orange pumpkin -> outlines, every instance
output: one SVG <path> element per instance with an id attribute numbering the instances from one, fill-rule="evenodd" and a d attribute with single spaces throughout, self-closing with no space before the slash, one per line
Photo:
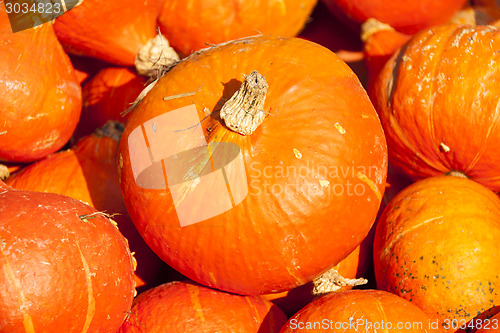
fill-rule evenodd
<path id="1" fill-rule="evenodd" d="M 325 331 L 352 333 L 364 332 L 373 333 L 384 331 L 398 333 L 417 333 L 440 332 L 433 327 L 431 318 L 416 306 L 406 300 L 388 292 L 377 290 L 351 290 L 338 293 L 333 293 L 323 296 L 312 302 L 293 316 L 281 330 L 280 333 L 299 332 L 327 332 Z"/>
<path id="2" fill-rule="evenodd" d="M 363 42 L 363 54 L 368 73 L 368 83 L 367 90 L 369 94 L 371 94 L 372 89 L 378 75 L 383 68 L 385 64 L 398 49 L 404 45 L 411 37 L 411 35 L 406 35 L 395 30 L 390 26 L 374 19 L 370 19 L 363 23 L 362 28 L 361 38 Z"/>
<path id="3" fill-rule="evenodd" d="M 381 119 L 388 142 L 391 163 L 415 180 L 454 171 L 458 171 L 496 191 L 500 190 L 500 180 L 498 176 L 500 161 L 497 154 L 490 153 L 500 145 L 500 120 L 498 109 L 497 79 L 500 75 L 500 69 L 495 66 L 497 51 L 500 47 L 500 31 L 492 27 L 478 26 L 445 25 L 420 32 L 413 37 L 404 48 L 392 57 L 381 72 L 373 90 L 372 99 Z"/>
<path id="4" fill-rule="evenodd" d="M 109 0 L 105 1 L 95 0 L 86 0 L 54 21 L 54 29 L 65 50 L 71 54 L 96 58 L 121 66 L 133 66 L 136 56 L 142 47 L 151 39 L 155 37 L 157 26 L 156 22 L 163 0 L 145 0 L 141 1 L 129 0 Z"/>
<path id="5" fill-rule="evenodd" d="M 374 110 L 358 79 L 346 64 L 328 49 L 302 39 L 264 36 L 240 40 L 218 46 L 186 58 L 161 77 L 130 116 L 120 146 L 119 165 L 122 189 L 129 213 L 143 238 L 163 260 L 189 278 L 206 285 L 237 293 L 258 294 L 286 291 L 310 281 L 342 260 L 360 244 L 373 223 L 384 191 L 387 163 L 384 135 Z M 218 149 L 213 173 L 203 167 L 212 164 L 205 153 L 205 142 Z M 251 123 L 239 122 L 232 117 L 252 113 Z M 232 167 L 224 168 L 227 178 L 221 174 L 221 164 L 232 162 Z M 238 109 L 238 103 L 243 103 L 249 109 Z"/>
<path id="6" fill-rule="evenodd" d="M 147 79 L 142 76 L 140 76 L 128 68 L 112 67 L 108 67 L 101 70 L 90 80 L 83 86 L 83 106 L 81 119 L 77 129 L 77 136 L 87 135 L 105 124 L 110 120 L 126 122 L 128 115 L 122 116 L 121 113 L 128 109 L 145 87 Z"/>
<path id="7" fill-rule="evenodd" d="M 285 315 L 277 306 L 257 296 L 243 296 L 231 294 L 197 285 L 188 281 L 172 282 L 151 289 L 139 295 L 135 300 L 127 320 L 116 333 L 154 332 L 187 333 L 240 332 L 245 333 L 277 333 L 287 319 Z"/>
<path id="8" fill-rule="evenodd" d="M 120 189 L 116 165 L 119 138 L 124 126 L 116 123 L 109 123 L 106 127 L 89 136 L 84 137 L 70 149 L 53 154 L 42 160 L 28 166 L 14 176 L 8 179 L 7 184 L 17 189 L 24 190 L 55 193 L 68 196 L 85 202 L 99 210 L 111 214 L 117 214 L 113 218 L 118 224 L 119 231 L 126 237 L 138 263 L 136 273 L 136 287 L 150 287 L 159 284 L 164 264 L 151 250 L 146 244 L 135 228 L 127 212 Z"/>
<path id="9" fill-rule="evenodd" d="M 352 27 L 359 30 L 360 25 L 368 19 L 373 18 L 389 25 L 398 31 L 407 34 L 413 34 L 423 29 L 445 23 L 458 11 L 466 4 L 467 0 L 443 0 L 439 1 L 429 0 L 415 0 L 411 1 L 403 0 L 395 0 L 391 1 L 381 0 L 322 0 L 333 13 L 346 22 Z"/>
<path id="10" fill-rule="evenodd" d="M 55 35 L 51 24 L 47 23 L 35 28 L 14 33 L 11 30 L 6 12 L 0 2 L 0 45 L 0 88 L 2 92 L 0 96 L 0 161 L 21 162 L 30 162 L 41 158 L 61 148 L 70 138 L 77 125 L 81 109 L 81 89 L 69 58 L 64 52 Z"/>
<path id="11" fill-rule="evenodd" d="M 193 1 L 165 1 L 159 16 L 159 23 L 160 29 L 175 50 L 186 56 L 193 52 L 211 45 L 245 37 L 263 34 L 268 34 L 285 37 L 291 37 L 297 35 L 303 27 L 318 0 L 251 1 L 237 0 L 228 2 L 224 0 L 195 0 Z"/>
<path id="12" fill-rule="evenodd" d="M 126 313 L 131 307 L 134 295 L 133 259 L 127 245 L 126 239 L 122 236 L 112 221 L 98 213 L 95 209 L 77 200 L 56 194 L 14 190 L 0 181 L 0 290 L 0 320 L 2 332 L 115 332 L 125 319 Z"/>
<path id="13" fill-rule="evenodd" d="M 397 195 L 388 205 L 378 223 L 374 243 L 374 261 L 377 287 L 394 293 L 412 302 L 431 316 L 436 316 L 441 324 L 454 328 L 457 322 L 461 325 L 467 322 L 478 314 L 500 304 L 500 296 L 497 292 L 500 282 L 499 272 L 500 263 L 497 257 L 500 234 L 500 200 L 492 191 L 477 183 L 461 177 L 447 176 L 439 176 L 426 179 L 412 184 Z"/>

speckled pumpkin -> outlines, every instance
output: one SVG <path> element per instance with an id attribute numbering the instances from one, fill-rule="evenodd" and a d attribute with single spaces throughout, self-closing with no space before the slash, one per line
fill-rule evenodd
<path id="1" fill-rule="evenodd" d="M 465 178 L 452 176 L 438 176 L 414 183 L 398 194 L 387 206 L 378 223 L 374 243 L 374 261 L 377 285 L 379 289 L 390 291 L 411 301 L 427 313 L 438 318 L 443 325 L 448 320 L 469 320 L 480 313 L 500 304 L 500 260 L 498 260 L 498 250 L 500 235 L 500 201 L 496 194 L 480 184 Z"/>

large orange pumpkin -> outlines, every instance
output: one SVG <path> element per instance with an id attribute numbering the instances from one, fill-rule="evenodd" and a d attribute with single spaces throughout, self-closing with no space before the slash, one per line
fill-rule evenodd
<path id="1" fill-rule="evenodd" d="M 303 27 L 317 2 L 317 0 L 252 1 L 240 0 L 228 1 L 224 0 L 194 0 L 190 1 L 165 1 L 159 16 L 159 23 L 160 29 L 173 47 L 185 56 L 197 50 L 216 44 L 239 38 L 263 34 L 269 34 L 286 37 L 292 37 L 299 33 Z"/>
<path id="2" fill-rule="evenodd" d="M 388 205 L 378 223 L 374 243 L 374 259 L 377 287 L 394 293 L 409 300 L 430 315 L 438 318 L 440 323 L 456 329 L 457 323 L 464 324 L 477 315 L 500 304 L 498 289 L 500 285 L 498 251 L 498 239 L 500 239 L 500 200 L 493 192 L 478 183 L 461 177 L 447 176 L 438 176 L 419 181 L 411 185 L 398 194 Z"/>
<path id="3" fill-rule="evenodd" d="M 101 215 L 93 208 L 77 200 L 56 194 L 14 190 L 0 181 L 0 290 L 0 332 L 115 332 L 126 318 L 126 313 L 131 307 L 135 291 L 134 287 L 133 260 L 125 239 L 120 233 L 111 220 Z"/>
<path id="4" fill-rule="evenodd" d="M 157 34 L 157 26 L 156 22 L 163 0 L 109 0 L 105 1 L 95 0 L 84 0 L 77 6 L 55 20 L 54 29 L 65 50 L 71 54 L 96 58 L 121 66 L 133 66 L 136 56 L 142 47 Z"/>
<path id="5" fill-rule="evenodd" d="M 0 97 L 0 161 L 30 162 L 41 158 L 61 148 L 70 138 L 77 125 L 81 109 L 81 89 L 69 58 L 64 52 L 55 35 L 51 24 L 47 23 L 35 28 L 13 33 L 3 4 L 0 1 L 0 88 L 1 92 Z"/>
<path id="6" fill-rule="evenodd" d="M 284 291 L 310 281 L 344 259 L 365 237 L 374 221 L 384 189 L 387 165 L 385 139 L 376 114 L 358 79 L 346 64 L 328 49 L 301 39 L 263 36 L 226 43 L 196 54 L 182 61 L 162 77 L 131 114 L 121 140 L 119 162 L 122 190 L 131 217 L 145 240 L 160 257 L 187 277 L 203 284 L 237 293 L 258 294 Z M 206 143 L 217 157 L 212 171 Z M 240 124 L 236 118 L 251 114 Z M 238 109 L 239 102 L 248 109 Z"/>
<path id="7" fill-rule="evenodd" d="M 387 138 L 391 163 L 398 169 L 403 171 L 414 179 L 419 179 L 452 171 L 458 171 L 494 190 L 500 190 L 499 166 L 500 162 L 499 155 L 493 153 L 500 144 L 500 115 L 498 105 L 498 82 L 500 78 L 500 68 L 495 65 L 500 47 L 500 31 L 492 27 L 478 26 L 445 25 L 420 32 L 411 39 L 405 47 L 391 58 L 380 74 L 373 90 L 372 99 L 381 119 Z"/>
<path id="8" fill-rule="evenodd" d="M 28 166 L 14 176 L 8 179 L 7 184 L 16 189 L 60 194 L 80 200 L 94 207 L 100 211 L 110 214 L 118 214 L 112 217 L 118 224 L 119 231 L 127 238 L 131 251 L 135 252 L 135 257 L 138 262 L 136 273 L 136 287 L 151 287 L 163 281 L 160 277 L 165 265 L 151 250 L 146 244 L 135 228 L 127 212 L 120 189 L 116 165 L 117 159 L 118 143 L 123 125 L 110 122 L 103 128 L 83 138 L 70 149 L 53 154 L 42 160 Z"/>
<path id="9" fill-rule="evenodd" d="M 362 23 L 371 18 L 374 18 L 391 26 L 402 33 L 413 34 L 423 29 L 433 26 L 446 23 L 456 12 L 466 4 L 467 0 L 443 0 L 439 1 L 431 0 L 395 0 L 391 1 L 381 0 L 322 0 L 334 14 L 335 14 L 353 27 L 358 29 Z"/>
<path id="10" fill-rule="evenodd" d="M 127 320 L 116 333 L 162 332 L 177 333 L 211 333 L 215 332 L 224 333 L 240 332 L 245 333 L 277 333 L 287 319 L 285 315 L 277 306 L 266 300 L 257 296 L 243 296 L 231 294 L 197 285 L 188 281 L 167 283 L 151 289 L 139 295 L 135 300 Z"/>
<path id="11" fill-rule="evenodd" d="M 370 333 L 383 332 L 406 333 L 418 333 L 439 332 L 432 319 L 416 306 L 404 299 L 390 293 L 378 290 L 351 290 L 338 293 L 332 293 L 321 297 L 309 304 L 289 319 L 286 325 L 281 329 L 280 333 L 297 332 L 325 332 L 329 331 L 351 333 L 363 332 Z"/>

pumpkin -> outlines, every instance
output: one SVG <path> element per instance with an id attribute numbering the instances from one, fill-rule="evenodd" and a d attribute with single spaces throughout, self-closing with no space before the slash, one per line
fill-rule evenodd
<path id="1" fill-rule="evenodd" d="M 434 328 L 434 324 L 429 316 L 410 302 L 393 294 L 384 291 L 367 289 L 369 290 L 353 290 L 327 294 L 313 301 L 289 319 L 285 326 L 281 329 L 280 333 L 297 332 L 323 332 L 327 331 L 351 333 L 358 332 L 376 333 L 382 331 L 414 333 L 419 332 L 440 332 Z"/>
<path id="2" fill-rule="evenodd" d="M 500 76 L 499 68 L 495 64 L 498 49 L 500 49 L 500 31 L 492 27 L 484 26 L 463 26 L 450 24 L 423 31 L 417 34 L 396 54 L 391 58 L 383 69 L 374 85 L 372 100 L 380 116 L 387 137 L 389 149 L 389 158 L 394 167 L 401 170 L 415 180 L 456 171 L 460 172 L 496 191 L 500 190 L 500 181 L 498 174 L 500 160 L 492 153 L 500 143 L 500 132 L 498 108 L 497 80 Z"/>
<path id="3" fill-rule="evenodd" d="M 310 17 L 309 21 L 301 32 L 298 37 L 317 43 L 329 49 L 334 52 L 343 60 L 347 63 L 356 74 L 364 86 L 367 78 L 366 67 L 363 62 L 362 43 L 354 32 L 343 24 L 329 12 L 323 3 L 319 2 Z"/>
<path id="4" fill-rule="evenodd" d="M 394 30 L 394 28 L 375 19 L 370 19 L 362 24 L 361 38 L 363 42 L 363 55 L 368 73 L 368 83 L 367 90 L 370 95 L 378 75 L 383 68 L 385 64 L 398 49 L 404 45 L 411 37 L 411 35 L 407 35 Z"/>
<path id="5" fill-rule="evenodd" d="M 142 1 L 128 0 L 111 0 L 107 1 L 91 0 L 84 0 L 77 6 L 55 20 L 54 29 L 65 50 L 71 54 L 96 58 L 119 66 L 133 66 L 137 55 L 141 49 L 151 39 L 155 38 L 157 26 L 156 22 L 163 0 L 146 0 Z"/>
<path id="6" fill-rule="evenodd" d="M 193 1 L 165 1 L 158 19 L 160 30 L 165 36 L 172 47 L 185 56 L 193 52 L 211 45 L 245 37 L 263 34 L 268 34 L 286 37 L 292 37 L 298 34 L 306 22 L 318 0 L 251 1 L 237 0 L 229 2 L 224 0 L 195 0 Z"/>
<path id="7" fill-rule="evenodd" d="M 135 72 L 128 68 L 112 67 L 108 67 L 101 70 L 83 86 L 83 106 L 81 120 L 76 131 L 79 136 L 85 135 L 104 125 L 110 120 L 126 122 L 128 115 L 122 116 L 121 113 L 128 109 L 145 87 L 147 81 L 145 77 L 137 75 Z"/>
<path id="8" fill-rule="evenodd" d="M 279 308 L 263 298 L 256 296 L 243 296 L 231 294 L 201 286 L 188 281 L 177 281 L 158 286 L 140 294 L 135 300 L 127 320 L 116 333 L 151 332 L 185 333 L 242 332 L 277 333 L 287 319 L 285 315 Z"/>
<path id="9" fill-rule="evenodd" d="M 367 238 L 352 252 L 342 261 L 333 267 L 341 276 L 347 279 L 352 279 L 361 278 L 367 273 L 369 266 L 371 269 L 372 259 L 373 232 L 371 232 Z M 291 290 L 275 294 L 267 294 L 261 296 L 264 298 L 271 301 L 282 309 L 288 316 L 292 316 L 302 308 L 313 300 L 314 283 L 312 282 L 295 288 Z M 353 287 L 350 285 L 338 286 L 338 291 L 349 290 Z"/>
<path id="10" fill-rule="evenodd" d="M 0 161 L 21 162 L 30 162 L 41 158 L 61 148 L 70 138 L 77 125 L 81 109 L 81 89 L 70 61 L 58 41 L 50 23 L 16 33 L 12 32 L 6 12 L 1 9 L 0 16 L 0 87 L 2 93 L 0 97 Z"/>
<path id="11" fill-rule="evenodd" d="M 453 176 L 437 176 L 416 182 L 402 191 L 389 203 L 377 225 L 374 243 L 374 262 L 377 287 L 394 293 L 412 302 L 430 315 L 438 318 L 440 323 L 452 329 L 454 322 L 465 323 L 480 313 L 500 304 L 500 296 L 497 292 L 500 282 L 499 274 L 500 264 L 497 257 L 500 234 L 500 201 L 494 192 L 475 182 L 465 178 Z"/>
<path id="12" fill-rule="evenodd" d="M 126 313 L 131 307 L 135 291 L 134 287 L 133 260 L 125 239 L 120 233 L 112 221 L 89 206 L 77 200 L 57 194 L 14 190 L 0 181 L 0 289 L 0 331 L 8 332 L 115 332 L 125 319 Z"/>
<path id="13" fill-rule="evenodd" d="M 164 261 L 190 279 L 209 286 L 232 292 L 252 295 L 285 291 L 311 281 L 344 259 L 365 237 L 373 224 L 384 190 L 387 165 L 385 139 L 376 114 L 358 79 L 346 64 L 328 49 L 302 39 L 259 36 L 222 44 L 186 58 L 161 77 L 129 117 L 120 145 L 119 162 L 122 192 L 132 220 L 147 243 Z M 202 169 L 209 163 L 206 147 L 215 149 L 217 169 Z M 246 114 L 253 115 L 240 123 L 237 118 Z M 224 169 L 225 177 L 220 169 L 225 163 L 233 165 Z"/>
<path id="14" fill-rule="evenodd" d="M 467 0 L 445 0 L 441 1 L 425 0 L 414 1 L 396 0 L 392 1 L 378 0 L 321 0 L 327 5 L 331 12 L 341 19 L 353 28 L 358 30 L 362 23 L 371 18 L 387 24 L 402 33 L 411 35 L 423 29 L 446 23 L 450 18 L 466 4 Z"/>
<path id="15" fill-rule="evenodd" d="M 28 166 L 14 176 L 8 179 L 7 184 L 17 189 L 24 190 L 55 193 L 71 197 L 84 202 L 107 214 L 114 214 L 113 219 L 117 222 L 120 232 L 126 237 L 138 263 L 135 282 L 137 287 L 147 288 L 159 284 L 164 264 L 152 251 L 146 244 L 135 228 L 127 212 L 120 189 L 116 164 L 119 139 L 123 125 L 117 123 L 110 122 L 106 126 L 92 134 L 81 139 L 70 149 L 53 154 L 42 160 Z"/>

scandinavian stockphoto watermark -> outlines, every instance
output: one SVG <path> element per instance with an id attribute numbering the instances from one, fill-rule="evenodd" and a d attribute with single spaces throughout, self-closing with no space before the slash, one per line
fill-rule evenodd
<path id="1" fill-rule="evenodd" d="M 237 144 L 229 142 L 213 142 L 207 143 L 195 105 L 188 105 L 153 118 L 145 122 L 133 130 L 128 137 L 128 143 L 132 171 L 136 184 L 145 189 L 169 191 L 175 206 L 177 216 L 182 227 L 203 221 L 228 211 L 240 203 L 249 195 L 261 196 L 262 194 L 276 196 L 300 193 L 310 196 L 335 195 L 364 196 L 367 190 L 380 194 L 373 180 L 383 176 L 379 167 L 373 166 L 350 166 L 336 167 L 316 166 L 305 159 L 296 166 L 269 166 L 256 162 L 245 164 L 241 150 Z"/>
<path id="2" fill-rule="evenodd" d="M 13 33 L 36 27 L 45 23 L 53 20 L 80 4 L 82 0 L 4 0 L 4 4 Z"/>

